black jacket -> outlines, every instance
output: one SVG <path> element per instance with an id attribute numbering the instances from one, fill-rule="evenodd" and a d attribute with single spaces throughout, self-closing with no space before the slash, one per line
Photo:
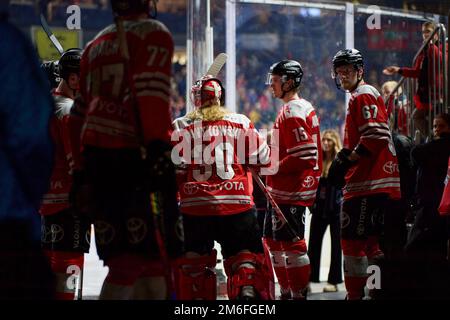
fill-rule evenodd
<path id="1" fill-rule="evenodd" d="M 342 193 L 341 188 L 334 186 L 330 182 L 327 178 L 321 177 L 319 181 L 319 186 L 316 195 L 316 199 L 314 204 L 310 209 L 312 214 L 321 216 L 321 218 L 326 219 L 335 217 L 339 216 L 342 200 Z"/>
<path id="2" fill-rule="evenodd" d="M 444 181 L 446 176 L 448 165 L 448 161 L 450 154 L 450 134 L 443 134 L 440 138 L 424 144 L 416 146 L 411 153 L 412 158 L 418 167 L 417 194 L 420 202 L 438 206 L 443 193 L 444 185 Z"/>

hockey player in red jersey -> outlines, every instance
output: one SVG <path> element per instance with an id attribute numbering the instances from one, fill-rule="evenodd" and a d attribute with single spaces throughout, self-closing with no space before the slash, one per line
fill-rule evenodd
<path id="1" fill-rule="evenodd" d="M 101 291 L 100 299 L 167 299 L 170 293 L 171 279 L 168 255 L 175 254 L 178 249 L 174 230 L 162 230 L 168 220 L 172 222 L 178 217 L 175 187 L 175 173 L 170 158 L 170 136 L 172 131 L 169 103 L 172 59 L 174 46 L 171 34 L 165 25 L 149 16 L 151 4 L 155 7 L 156 1 L 144 0 L 111 0 L 112 8 L 118 22 L 105 28 L 85 48 L 81 62 L 80 95 L 71 111 L 71 127 L 82 127 L 81 136 L 73 138 L 76 181 L 74 192 L 81 203 L 80 207 L 88 207 L 94 222 L 96 243 L 99 256 L 110 269 Z M 129 55 L 130 59 L 124 55 L 125 48 Z"/>
<path id="2" fill-rule="evenodd" d="M 375 263 L 377 259 L 382 258 L 383 254 L 379 247 L 378 238 L 384 214 L 389 205 L 389 199 L 400 199 L 400 180 L 397 160 L 394 147 L 388 125 L 387 111 L 380 93 L 373 87 L 365 83 L 363 79 L 364 67 L 363 57 L 357 49 L 347 49 L 337 52 L 333 59 L 333 67 L 332 74 L 338 88 L 342 88 L 351 94 L 346 116 L 344 140 L 344 148 L 338 154 L 329 171 L 329 177 L 338 184 L 345 177 L 343 193 L 344 199 L 341 215 L 342 229 L 341 233 L 344 258 L 344 269 L 347 298 L 351 300 L 363 298 L 368 273 L 368 266 Z"/>
<path id="3" fill-rule="evenodd" d="M 311 103 L 299 96 L 298 92 L 303 74 L 301 64 L 293 60 L 283 60 L 271 66 L 268 76 L 267 82 L 271 87 L 274 96 L 283 101 L 283 105 L 276 118 L 273 129 L 271 146 L 273 151 L 278 148 L 279 154 L 279 168 L 275 175 L 267 175 L 267 187 L 273 197 L 286 217 L 289 223 L 295 230 L 290 229 L 278 219 L 274 212 L 269 213 L 266 217 L 264 236 L 272 258 L 272 263 L 280 285 L 281 299 L 306 299 L 306 293 L 310 275 L 310 266 L 304 234 L 305 228 L 306 207 L 314 203 L 322 166 L 320 139 L 319 120 Z"/>
<path id="4" fill-rule="evenodd" d="M 177 143 L 172 152 L 172 158 L 179 167 L 178 178 L 183 219 L 186 255 L 179 261 L 178 284 L 178 298 L 183 300 L 188 299 L 216 299 L 216 280 L 213 270 L 216 263 L 216 253 L 214 249 L 214 239 L 221 244 L 227 281 L 227 292 L 230 300 L 273 299 L 274 287 L 269 268 L 265 262 L 252 194 L 253 187 L 251 174 L 248 169 L 249 165 L 259 166 L 269 163 L 269 148 L 265 140 L 258 133 L 248 118 L 240 114 L 232 113 L 219 103 L 224 94 L 222 85 L 218 79 L 208 76 L 202 78 L 193 89 L 195 103 L 198 107 L 190 113 L 174 121 L 174 139 Z"/>
<path id="5" fill-rule="evenodd" d="M 58 86 L 53 92 L 56 108 L 51 124 L 51 132 L 55 147 L 55 163 L 50 183 L 50 188 L 43 198 L 40 212 L 42 216 L 42 234 L 41 238 L 42 246 L 50 260 L 53 271 L 57 274 L 57 288 L 56 299 L 72 300 L 76 297 L 81 298 L 81 283 L 84 260 L 84 252 L 89 251 L 89 234 L 90 224 L 85 216 L 81 215 L 69 202 L 69 193 L 72 183 L 72 178 L 70 173 L 71 151 L 69 145 L 69 136 L 67 124 L 67 120 L 76 92 L 79 88 L 79 72 L 82 49 L 68 49 L 61 57 L 59 61 L 59 75 L 61 80 Z"/>

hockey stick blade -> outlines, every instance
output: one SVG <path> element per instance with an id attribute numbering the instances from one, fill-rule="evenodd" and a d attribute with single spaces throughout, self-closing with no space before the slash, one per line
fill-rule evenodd
<path id="1" fill-rule="evenodd" d="M 41 12 L 40 17 L 40 19 L 41 25 L 48 37 L 54 46 L 58 51 L 61 55 L 64 51 L 64 50 L 61 44 L 57 38 L 55 36 L 51 30 L 43 14 Z"/>
<path id="2" fill-rule="evenodd" d="M 217 55 L 212 64 L 209 68 L 206 73 L 206 75 L 212 75 L 213 77 L 217 77 L 223 66 L 226 62 L 228 57 L 226 53 L 219 53 L 221 54 Z"/>

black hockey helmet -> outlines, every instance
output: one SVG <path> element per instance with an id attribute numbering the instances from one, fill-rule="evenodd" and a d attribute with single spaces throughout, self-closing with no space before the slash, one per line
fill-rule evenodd
<path id="1" fill-rule="evenodd" d="M 58 61 L 45 61 L 41 64 L 41 68 L 45 73 L 49 81 L 49 83 L 52 89 L 56 88 L 58 86 L 59 80 Z"/>
<path id="2" fill-rule="evenodd" d="M 346 65 L 352 65 L 357 70 L 364 68 L 364 62 L 362 54 L 359 50 L 352 48 L 354 49 L 344 49 L 337 52 L 334 56 L 332 60 L 333 67 L 332 70 L 331 75 L 334 80 L 336 85 L 338 89 L 342 89 L 337 77 L 336 69 L 341 66 Z M 362 77 L 358 79 L 358 84 L 362 79 Z"/>
<path id="3" fill-rule="evenodd" d="M 59 67 L 59 74 L 62 79 L 67 80 L 70 74 L 73 73 L 79 74 L 80 70 L 80 64 L 82 53 L 82 49 L 76 48 L 72 48 L 65 51 L 60 58 L 58 63 Z"/>
<path id="4" fill-rule="evenodd" d="M 294 88 L 299 88 L 303 75 L 303 70 L 300 63 L 294 60 L 282 60 L 272 65 L 268 74 L 266 84 L 270 85 L 271 81 L 271 76 L 272 74 L 281 76 L 283 83 L 290 79 L 294 79 Z"/>
<path id="5" fill-rule="evenodd" d="M 112 9 L 115 15 L 122 16 L 126 16 L 149 12 L 151 7 L 150 2 L 152 3 L 154 13 L 150 16 L 155 17 L 156 15 L 156 4 L 158 0 L 110 0 Z"/>
<path id="6" fill-rule="evenodd" d="M 334 56 L 332 61 L 333 65 L 333 72 L 335 72 L 336 68 L 343 65 L 353 65 L 356 69 L 363 68 L 364 64 L 363 57 L 359 50 L 355 49 L 345 49 L 337 52 Z"/>

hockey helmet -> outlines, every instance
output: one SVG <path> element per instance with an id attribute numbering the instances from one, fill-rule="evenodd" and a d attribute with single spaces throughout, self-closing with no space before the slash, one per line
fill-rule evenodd
<path id="1" fill-rule="evenodd" d="M 333 58 L 332 62 L 333 64 L 333 79 L 336 75 L 336 68 L 337 68 L 344 65 L 353 65 L 356 69 L 363 68 L 364 64 L 363 57 L 359 50 L 355 49 L 345 49 L 337 52 Z"/>
<path id="2" fill-rule="evenodd" d="M 353 65 L 356 71 L 364 68 L 364 62 L 363 57 L 359 50 L 355 49 L 344 49 L 337 52 L 334 56 L 332 60 L 333 67 L 332 70 L 331 75 L 335 82 L 336 86 L 340 91 L 341 85 L 339 80 L 337 76 L 336 69 L 341 66 L 348 65 Z M 360 77 L 358 76 L 357 84 L 362 80 L 362 76 Z"/>
<path id="3" fill-rule="evenodd" d="M 59 60 L 59 74 L 62 79 L 67 80 L 70 74 L 73 73 L 79 74 L 80 70 L 80 64 L 82 53 L 82 49 L 77 48 L 73 48 L 65 51 Z"/>
<path id="4" fill-rule="evenodd" d="M 220 80 L 209 75 L 205 75 L 200 79 L 196 81 L 195 85 L 192 86 L 191 91 L 191 96 L 194 103 L 195 107 L 200 107 L 204 106 L 206 102 L 212 101 L 215 99 L 219 99 L 221 105 L 224 105 L 225 90 Z"/>
<path id="5" fill-rule="evenodd" d="M 300 85 L 303 75 L 303 71 L 302 67 L 300 63 L 294 60 L 282 60 L 272 65 L 269 72 L 266 80 L 266 84 L 270 86 L 272 79 L 272 75 L 278 75 L 282 77 L 282 83 L 284 83 L 289 79 L 293 79 L 293 87 L 297 89 Z"/>

